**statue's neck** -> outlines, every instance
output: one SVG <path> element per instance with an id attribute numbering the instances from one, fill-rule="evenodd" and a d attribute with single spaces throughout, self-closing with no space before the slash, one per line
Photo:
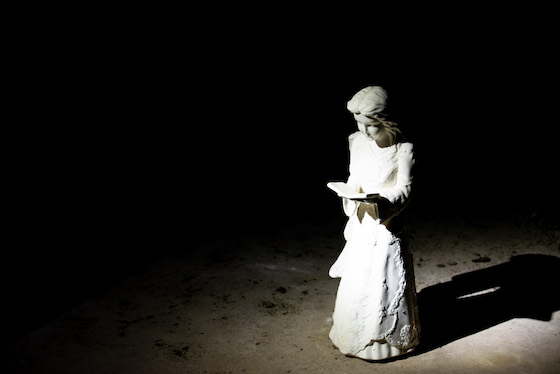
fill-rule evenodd
<path id="1" fill-rule="evenodd" d="M 385 132 L 384 134 L 374 141 L 377 145 L 380 148 L 384 148 L 392 146 L 394 144 L 390 136 L 388 136 Z"/>

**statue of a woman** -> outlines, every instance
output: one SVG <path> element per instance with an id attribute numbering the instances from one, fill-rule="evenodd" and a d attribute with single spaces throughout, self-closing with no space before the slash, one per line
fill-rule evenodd
<path id="1" fill-rule="evenodd" d="M 378 86 L 371 86 L 360 90 L 346 105 L 357 121 L 358 131 L 349 136 L 350 156 L 349 177 L 344 188 L 367 196 L 360 199 L 350 199 L 343 197 L 343 209 L 349 219 L 344 231 L 344 236 L 347 242 L 338 258 L 329 271 L 329 275 L 340 280 L 333 317 L 333 324 L 329 337 L 342 353 L 367 360 L 382 360 L 412 351 L 419 342 L 419 325 L 412 257 L 406 245 L 404 229 L 398 215 L 405 207 L 410 197 L 412 180 L 411 169 L 414 162 L 413 145 L 405 141 L 396 123 L 386 120 L 384 113 L 387 95 L 384 89 Z"/>

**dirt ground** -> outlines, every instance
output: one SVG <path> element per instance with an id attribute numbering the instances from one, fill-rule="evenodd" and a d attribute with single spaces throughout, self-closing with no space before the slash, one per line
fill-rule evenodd
<path id="1" fill-rule="evenodd" d="M 421 346 L 412 354 L 395 360 L 373 363 L 343 356 L 327 338 L 339 280 L 328 278 L 328 270 L 343 246 L 342 230 L 345 220 L 341 211 L 331 216 L 317 217 L 296 217 L 291 221 L 213 237 L 205 237 L 150 264 L 96 296 L 68 310 L 56 318 L 12 342 L 3 354 L 3 373 L 365 373 L 560 373 L 560 305 L 558 299 L 560 248 L 560 232 L 539 212 L 527 212 L 529 216 L 509 215 L 482 220 L 463 217 L 410 213 L 408 224 L 414 258 L 417 288 L 423 329 Z"/>

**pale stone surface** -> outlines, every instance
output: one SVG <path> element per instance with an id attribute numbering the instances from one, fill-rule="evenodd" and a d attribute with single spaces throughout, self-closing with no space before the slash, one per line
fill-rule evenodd
<path id="1" fill-rule="evenodd" d="M 382 113 L 386 105 L 387 93 L 380 86 L 371 86 L 360 91 L 348 102 L 348 108 L 354 115 L 359 130 L 349 137 L 350 158 L 349 175 L 346 185 L 332 184 L 327 185 L 342 197 L 344 212 L 349 218 L 344 233 L 347 243 L 328 273 L 332 278 L 341 278 L 333 318 L 333 325 L 329 337 L 343 354 L 369 360 L 381 360 L 397 356 L 411 351 L 418 345 L 420 328 L 412 259 L 407 246 L 405 231 L 402 225 L 395 222 L 407 203 L 412 189 L 412 167 L 414 163 L 413 144 L 404 141 L 396 124 L 385 120 Z"/>

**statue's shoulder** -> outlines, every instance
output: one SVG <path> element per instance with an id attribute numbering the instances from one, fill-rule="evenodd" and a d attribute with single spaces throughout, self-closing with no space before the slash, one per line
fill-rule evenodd
<path id="1" fill-rule="evenodd" d="M 402 142 L 398 144 L 398 152 L 402 154 L 403 153 L 413 153 L 413 143 L 407 142 Z"/>
<path id="2" fill-rule="evenodd" d="M 349 143 L 349 148 L 351 148 L 354 141 L 359 138 L 359 137 L 363 135 L 360 131 L 357 131 L 349 135 L 348 139 Z"/>

